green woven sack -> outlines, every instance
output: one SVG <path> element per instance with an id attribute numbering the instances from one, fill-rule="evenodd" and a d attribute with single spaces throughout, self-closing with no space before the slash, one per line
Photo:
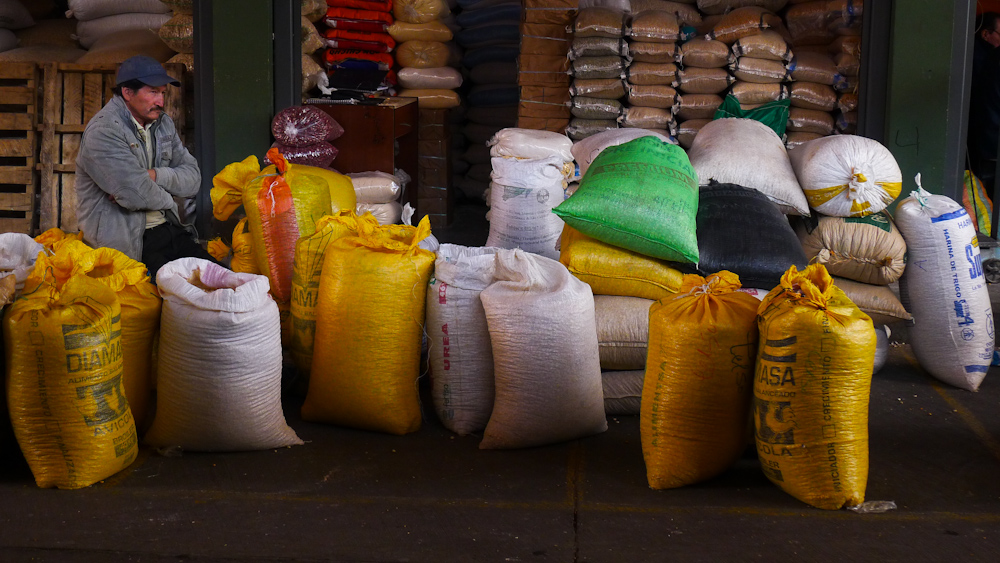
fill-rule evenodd
<path id="1" fill-rule="evenodd" d="M 696 220 L 698 201 L 698 186 L 697 175 L 683 149 L 653 137 L 642 137 L 621 145 L 606 148 L 597 156 L 584 176 L 577 191 L 553 210 L 571 227 L 597 240 L 645 255 L 668 261 L 697 263 L 699 255 L 696 233 Z"/>
<path id="2" fill-rule="evenodd" d="M 786 99 L 766 103 L 751 110 L 743 110 L 738 99 L 731 94 L 726 96 L 723 102 L 716 111 L 713 119 L 734 118 L 744 118 L 756 120 L 768 126 L 777 133 L 778 137 L 782 139 L 785 134 L 790 112 L 790 100 Z"/>

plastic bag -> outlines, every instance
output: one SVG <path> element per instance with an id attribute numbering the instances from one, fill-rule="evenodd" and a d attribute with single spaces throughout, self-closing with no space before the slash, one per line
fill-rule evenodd
<path id="1" fill-rule="evenodd" d="M 450 53 L 446 43 L 435 41 L 409 40 L 397 46 L 394 55 L 396 61 L 400 67 L 422 68 L 436 68 L 448 66 Z"/>
<path id="2" fill-rule="evenodd" d="M 748 57 L 786 62 L 792 60 L 793 56 L 791 49 L 783 37 L 777 32 L 770 30 L 765 30 L 757 34 L 744 37 L 736 41 L 732 47 L 733 54 L 737 57 Z"/>
<path id="3" fill-rule="evenodd" d="M 673 115 L 671 111 L 662 107 L 645 107 L 637 105 L 624 108 L 622 115 L 619 120 L 623 127 L 633 127 L 645 129 L 661 129 L 672 130 L 674 126 Z M 670 92 L 666 90 L 656 91 L 650 90 L 658 87 L 652 86 L 630 86 L 629 92 L 630 100 L 635 100 L 642 104 L 668 106 Z"/>
<path id="4" fill-rule="evenodd" d="M 570 67 L 570 75 L 582 79 L 600 79 L 623 78 L 626 64 L 625 60 L 618 56 L 602 56 L 600 57 L 582 57 L 572 60 Z"/>
<path id="5" fill-rule="evenodd" d="M 667 85 L 671 86 L 675 84 L 677 78 L 678 68 L 676 64 L 672 63 L 658 63 L 634 62 L 627 67 L 627 79 L 630 84 L 639 85 Z"/>
<path id="6" fill-rule="evenodd" d="M 462 102 L 459 96 L 455 91 L 448 89 L 428 89 L 402 89 L 399 93 L 399 97 L 410 97 L 418 99 L 418 107 L 421 109 L 447 109 L 457 107 Z"/>
<path id="7" fill-rule="evenodd" d="M 796 178 L 783 143 L 773 129 L 754 119 L 733 118 L 715 119 L 703 127 L 694 140 L 689 156 L 701 184 L 706 185 L 712 180 L 759 190 L 780 206 L 786 214 L 809 215 L 808 203 Z"/>
<path id="8" fill-rule="evenodd" d="M 762 104 L 789 98 L 790 94 L 788 85 L 778 83 L 764 84 L 753 83 L 742 81 L 736 81 L 731 89 L 730 94 L 738 100 L 741 106 L 753 104 Z"/>
<path id="9" fill-rule="evenodd" d="M 488 141 L 487 145 L 491 148 L 490 153 L 492 157 L 512 157 L 524 159 L 542 159 L 556 156 L 564 162 L 572 162 L 572 141 L 562 134 L 549 131 L 518 128 L 505 128 L 500 130 Z"/>
<path id="10" fill-rule="evenodd" d="M 747 82 L 758 83 L 779 83 L 787 80 L 789 74 L 784 62 L 779 60 L 771 60 L 746 57 L 739 57 L 731 66 L 733 74 L 736 78 Z"/>
<path id="11" fill-rule="evenodd" d="M 397 21 L 389 25 L 386 30 L 393 39 L 398 43 L 413 40 L 445 42 L 449 41 L 453 39 L 453 31 L 440 21 L 431 21 L 420 24 L 409 23 L 401 21 Z"/>
<path id="12" fill-rule="evenodd" d="M 680 121 L 684 121 L 694 119 L 710 119 L 715 115 L 716 111 L 723 102 L 723 98 L 716 94 L 684 94 L 678 96 L 678 102 L 674 113 L 676 118 Z"/>
<path id="13" fill-rule="evenodd" d="M 325 23 L 328 28 L 378 33 L 385 32 L 392 27 L 393 18 L 390 13 L 371 10 L 362 10 L 347 8 L 332 7 L 325 11 Z"/>
<path id="14" fill-rule="evenodd" d="M 566 128 L 566 133 L 572 141 L 579 141 L 600 133 L 618 128 L 619 124 L 617 119 L 593 119 L 573 118 Z"/>
<path id="15" fill-rule="evenodd" d="M 654 304 L 649 313 L 649 348 L 640 414 L 640 433 L 649 486 L 654 489 L 674 488 L 706 480 L 723 472 L 736 462 L 745 450 L 758 333 L 756 319 L 758 300 L 739 291 L 740 279 L 730 272 L 723 271 L 706 277 L 687 275 L 677 297 Z"/>
<path id="16" fill-rule="evenodd" d="M 409 23 L 418 24 L 426 23 L 441 19 L 447 16 L 451 13 L 448 3 L 444 0 L 393 0 L 393 13 L 396 20 Z"/>
<path id="17" fill-rule="evenodd" d="M 438 250 L 435 265 L 435 272 L 427 292 L 427 319 L 428 361 L 430 365 L 434 408 L 443 425 L 459 435 L 480 432 L 486 427 L 493 409 L 494 397 L 493 357 L 485 310 L 479 295 L 493 280 L 496 248 L 487 247 L 475 248 L 444 244 Z"/>
<path id="18" fill-rule="evenodd" d="M 44 246 L 26 234 L 18 233 L 0 233 L 0 279 L 12 276 L 15 281 L 16 291 L 20 292 L 28 275 L 32 271 L 39 253 L 46 251 Z"/>
<path id="19" fill-rule="evenodd" d="M 594 300 L 600 362 L 602 369 L 619 370 L 629 370 L 644 369 L 646 364 L 650 306 L 655 302 L 649 299 L 627 296 L 595 295 Z"/>
<path id="20" fill-rule="evenodd" d="M 903 321 L 908 323 L 913 320 L 913 316 L 906 310 L 898 297 L 888 286 L 868 284 L 834 276 L 834 282 L 861 311 L 870 316 L 875 326 L 879 326 Z"/>
<path id="21" fill-rule="evenodd" d="M 781 18 L 775 14 L 761 7 L 753 6 L 749 7 L 741 7 L 728 12 L 720 20 L 705 38 L 718 40 L 729 45 L 744 37 L 756 34 L 763 30 L 782 26 Z"/>
<path id="22" fill-rule="evenodd" d="M 645 255 L 667 260 L 698 263 L 695 217 L 697 207 L 697 176 L 682 148 L 651 137 L 643 137 L 621 145 L 607 148 L 598 155 L 582 180 L 578 192 L 552 210 L 575 229 L 598 240 Z"/>
<path id="23" fill-rule="evenodd" d="M 831 87 L 823 84 L 804 82 L 795 82 L 790 85 L 790 102 L 793 107 L 816 110 L 825 111 L 829 112 L 835 109 L 837 101 L 837 94 Z"/>
<path id="24" fill-rule="evenodd" d="M 795 55 L 787 67 L 788 73 L 792 81 L 819 83 L 832 86 L 839 78 L 836 66 L 830 56 L 824 53 L 808 52 L 802 52 Z"/>
<path id="25" fill-rule="evenodd" d="M 789 151 L 810 141 L 823 137 L 824 136 L 815 133 L 799 132 L 789 132 L 786 136 L 785 146 Z"/>
<path id="26" fill-rule="evenodd" d="M 596 134 L 573 144 L 571 151 L 573 158 L 579 168 L 579 173 L 581 177 L 585 174 L 590 165 L 600 152 L 609 147 L 619 145 L 644 136 L 654 136 L 665 142 L 673 142 L 670 138 L 659 133 L 646 129 L 634 128 L 611 130 Z"/>
<path id="27" fill-rule="evenodd" d="M 229 266 L 234 272 L 242 273 L 261 274 L 260 269 L 257 264 L 257 260 L 253 246 L 253 237 L 249 230 L 248 222 L 248 218 L 244 217 L 237 224 L 234 229 L 232 237 L 233 246 L 232 247 L 233 256 Z"/>
<path id="28" fill-rule="evenodd" d="M 617 119 L 621 114 L 623 108 L 621 103 L 615 100 L 602 99 L 577 96 L 572 99 L 571 114 L 575 117 L 586 119 Z"/>
<path id="29" fill-rule="evenodd" d="M 356 205 L 355 212 L 359 215 L 372 214 L 380 225 L 391 225 L 400 223 L 403 209 L 401 204 L 397 201 L 382 203 L 360 203 Z"/>
<path id="30" fill-rule="evenodd" d="M 698 9 L 705 14 L 723 14 L 731 10 L 747 6 L 758 6 L 774 12 L 776 12 L 784 7 L 788 2 L 788 0 L 697 0 Z"/>
<path id="31" fill-rule="evenodd" d="M 480 444 L 481 449 L 519 448 L 551 444 L 604 432 L 607 428 L 603 402 L 594 303 L 590 287 L 575 278 L 558 262 L 519 250 L 501 250 L 496 253 L 495 281 L 480 294 L 486 314 L 494 360 L 495 388 L 494 408 Z"/>
<path id="32" fill-rule="evenodd" d="M 918 175 L 917 180 L 918 189 L 898 204 L 895 214 L 896 223 L 904 237 L 911 266 L 904 270 L 899 286 L 903 304 L 912 314 L 916 324 L 909 332 L 914 354 L 922 366 L 934 377 L 951 385 L 972 391 L 977 389 L 985 377 L 993 356 L 995 336 L 992 307 L 985 280 L 975 226 L 962 205 L 944 196 L 931 194 L 921 188 Z"/>
<path id="33" fill-rule="evenodd" d="M 831 275 L 845 277 L 862 283 L 884 285 L 897 281 L 902 274 L 906 263 L 906 243 L 886 210 L 861 217 L 834 217 L 824 216 L 800 221 L 796 227 L 796 231 L 807 258 L 812 262 L 824 264 Z"/>
<path id="34" fill-rule="evenodd" d="M 382 226 L 337 239 L 327 246 L 319 288 L 314 351 L 308 392 L 302 408 L 303 419 L 401 435 L 419 430 L 421 420 L 417 385 L 427 288 L 435 257 L 433 253 L 419 247 L 419 243 L 430 234 L 429 218 L 424 217 L 416 228 L 403 225 Z"/>
<path id="35" fill-rule="evenodd" d="M 772 102 L 768 102 L 753 108 L 748 107 L 744 109 L 735 95 L 727 95 L 725 99 L 714 114 L 714 119 L 731 118 L 744 118 L 758 121 L 768 126 L 780 137 L 785 135 L 788 121 L 790 102 L 786 99 L 782 99 Z"/>
<path id="36" fill-rule="evenodd" d="M 623 38 L 625 29 L 624 14 L 608 8 L 596 7 L 589 7 L 579 9 L 573 25 L 574 38 L 598 37 L 617 38 Z"/>
<path id="37" fill-rule="evenodd" d="M 723 270 L 734 272 L 747 287 L 772 288 L 779 284 L 782 274 L 792 265 L 804 268 L 808 262 L 795 232 L 779 208 L 761 192 L 736 185 L 711 183 L 700 190 L 698 216 L 699 270 L 707 274 Z"/>
<path id="38" fill-rule="evenodd" d="M 571 60 L 582 57 L 612 56 L 629 57 L 629 50 L 628 43 L 622 38 L 592 37 L 575 37 L 570 44 L 570 49 L 567 55 Z"/>
<path id="39" fill-rule="evenodd" d="M 687 150 L 689 150 L 696 136 L 702 127 L 711 121 L 710 119 L 689 119 L 680 123 L 678 127 L 677 139 L 679 144 Z"/>
<path id="40" fill-rule="evenodd" d="M 235 273 L 208 261 L 196 258 L 182 258 L 167 264 L 157 272 L 157 285 L 164 298 L 158 359 L 157 408 L 153 424 L 143 441 L 154 447 L 174 447 L 194 451 L 247 451 L 284 447 L 303 443 L 285 422 L 281 402 L 281 331 L 278 306 L 268 294 L 269 281 L 262 276 Z"/>
<path id="41" fill-rule="evenodd" d="M 678 71 L 678 89 L 687 94 L 718 94 L 726 90 L 736 79 L 723 68 L 692 68 Z"/>
<path id="42" fill-rule="evenodd" d="M 6 366 L 6 392 L 10 418 L 18 443 L 39 487 L 70 489 L 86 487 L 121 471 L 135 460 L 138 452 L 136 428 L 123 388 L 123 349 L 121 341 L 121 309 L 113 290 L 100 282 L 83 275 L 65 276 L 49 267 L 47 258 L 42 256 L 37 278 L 30 280 L 23 296 L 8 307 L 4 314 L 3 331 Z"/>
<path id="43" fill-rule="evenodd" d="M 395 40 L 386 33 L 376 33 L 326 28 L 323 33 L 326 45 L 332 49 L 354 49 L 378 53 L 391 53 L 396 46 Z"/>
<path id="44" fill-rule="evenodd" d="M 816 264 L 799 273 L 794 266 L 782 277 L 781 285 L 768 294 L 760 305 L 758 319 L 760 338 L 754 386 L 753 417 L 755 422 L 757 450 L 765 475 L 785 492 L 814 507 L 834 510 L 863 503 L 868 476 L 868 409 L 876 339 L 871 319 L 857 308 L 835 285 L 823 265 Z"/>
<path id="45" fill-rule="evenodd" d="M 296 146 L 286 145 L 276 141 L 271 148 L 277 149 L 282 156 L 290 163 L 306 165 L 314 167 L 323 168 L 329 167 L 339 152 L 337 148 L 327 141 L 322 141 L 314 144 L 302 146 Z"/>
<path id="46" fill-rule="evenodd" d="M 676 62 L 679 52 L 676 43 L 661 43 L 634 41 L 629 44 L 629 55 L 633 62 L 643 62 L 665 64 Z"/>
<path id="47" fill-rule="evenodd" d="M 638 297 L 654 300 L 663 299 L 675 293 L 680 287 L 682 274 L 668 263 L 607 244 L 586 236 L 567 225 L 563 231 L 560 249 L 560 260 L 575 277 L 590 285 L 595 295 L 612 295 Z"/>
<path id="48" fill-rule="evenodd" d="M 314 106 L 293 106 L 280 111 L 273 119 L 271 128 L 272 133 L 279 143 L 290 146 L 301 147 L 339 138 L 344 132 L 343 127 L 327 113 Z"/>
<path id="49" fill-rule="evenodd" d="M 676 14 L 667 11 L 655 10 L 648 10 L 633 15 L 630 24 L 628 34 L 633 40 L 646 42 L 671 43 L 683 38 Z"/>
<path id="50" fill-rule="evenodd" d="M 403 190 L 403 184 L 397 176 L 385 172 L 375 171 L 346 174 L 351 180 L 355 191 L 357 203 L 383 203 L 398 200 Z"/>
<path id="51" fill-rule="evenodd" d="M 397 76 L 400 86 L 405 89 L 455 89 L 460 87 L 463 81 L 461 73 L 456 69 L 448 67 L 422 69 L 408 68 L 403 68 L 398 71 Z"/>
<path id="52" fill-rule="evenodd" d="M 615 99 L 619 99 L 625 96 L 625 82 L 619 79 L 574 79 L 570 87 L 570 96 L 584 96 L 598 98 Z"/>
<path id="53" fill-rule="evenodd" d="M 825 136 L 831 135 L 834 130 L 834 121 L 832 116 L 827 112 L 792 107 L 789 112 L 787 131 L 816 133 Z"/>
<path id="54" fill-rule="evenodd" d="M 720 41 L 703 38 L 694 38 L 680 45 L 680 53 L 679 60 L 685 67 L 706 68 L 718 68 L 725 67 L 733 61 L 733 56 L 728 46 Z"/>

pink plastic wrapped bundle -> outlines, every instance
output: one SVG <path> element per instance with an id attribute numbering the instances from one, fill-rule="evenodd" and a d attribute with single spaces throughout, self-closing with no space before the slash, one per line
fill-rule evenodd
<path id="1" fill-rule="evenodd" d="M 298 147 L 302 147 L 336 139 L 344 133 L 343 127 L 328 114 L 313 106 L 293 106 L 280 111 L 274 118 L 272 122 L 272 132 L 278 143 Z M 290 162 L 298 162 L 293 160 L 286 155 Z"/>
<path id="2" fill-rule="evenodd" d="M 273 144 L 271 148 L 277 148 L 287 161 L 296 164 L 301 164 L 323 168 L 328 168 L 336 157 L 338 153 L 338 149 L 328 142 L 322 141 L 312 144 L 304 146 L 296 146 L 285 144 L 279 141 Z"/>

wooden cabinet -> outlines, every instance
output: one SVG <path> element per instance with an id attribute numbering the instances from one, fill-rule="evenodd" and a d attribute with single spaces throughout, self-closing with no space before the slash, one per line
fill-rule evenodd
<path id="1" fill-rule="evenodd" d="M 417 163 L 418 109 L 416 98 L 388 98 L 378 105 L 335 104 L 323 99 L 311 99 L 306 103 L 316 106 L 334 118 L 344 129 L 344 135 L 331 142 L 339 151 L 332 167 L 343 173 L 375 171 L 394 173 L 395 169 L 402 169 L 412 178 L 399 203 L 410 203 L 418 212 L 417 189 L 418 167 Z"/>

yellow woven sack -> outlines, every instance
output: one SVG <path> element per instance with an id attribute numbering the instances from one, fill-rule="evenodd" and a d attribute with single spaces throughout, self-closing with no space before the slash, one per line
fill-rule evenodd
<path id="1" fill-rule="evenodd" d="M 679 293 L 651 306 L 647 360 L 640 411 L 640 433 L 649 486 L 654 489 L 674 488 L 703 481 L 722 473 L 738 460 L 746 448 L 754 365 L 758 336 L 756 317 L 759 301 L 740 291 L 739 277 L 727 270 L 705 277 L 685 274 Z"/>
<path id="2" fill-rule="evenodd" d="M 357 234 L 361 224 L 367 224 L 370 231 L 378 224 L 376 219 L 370 214 L 359 217 L 349 210 L 344 210 L 335 215 L 323 217 L 317 223 L 317 231 L 312 235 L 299 239 L 296 244 L 292 283 L 291 320 L 289 346 L 293 362 L 302 375 L 308 376 L 311 368 L 315 335 L 316 315 L 321 277 L 326 248 L 333 241 L 350 234 Z"/>
<path id="3" fill-rule="evenodd" d="M 63 283 L 55 278 L 55 270 L 47 269 L 45 256 L 40 256 L 41 272 L 49 272 L 7 310 L 4 316 L 4 343 L 7 371 L 6 388 L 11 419 L 17 440 L 39 487 L 71 489 L 86 487 L 127 467 L 137 457 L 137 433 L 123 387 L 123 350 L 121 334 L 121 310 L 114 292 L 99 281 L 83 275 L 73 276 Z"/>
<path id="4" fill-rule="evenodd" d="M 290 163 L 286 176 L 293 185 L 297 182 L 296 177 L 300 174 L 322 177 L 327 183 L 329 190 L 333 213 L 343 210 L 353 210 L 356 205 L 356 195 L 351 178 L 332 170 L 301 164 Z M 272 165 L 262 170 L 262 174 L 274 174 L 277 169 Z"/>
<path id="5" fill-rule="evenodd" d="M 221 237 L 216 237 L 207 241 L 207 250 L 212 257 L 217 261 L 224 264 L 226 260 L 230 258 L 232 252 L 231 247 L 225 244 Z"/>
<path id="6" fill-rule="evenodd" d="M 229 164 L 213 177 L 213 186 L 209 194 L 213 205 L 213 216 L 220 221 L 226 221 L 243 203 L 243 195 L 244 189 L 249 182 L 261 174 L 260 164 L 256 156 L 252 155 L 242 161 Z"/>
<path id="7" fill-rule="evenodd" d="M 254 252 L 253 237 L 249 231 L 248 220 L 245 216 L 237 224 L 233 231 L 232 240 L 233 244 L 232 249 L 233 256 L 230 265 L 230 269 L 239 273 L 244 273 L 261 274 Z"/>
<path id="8" fill-rule="evenodd" d="M 151 421 L 147 419 L 151 397 L 153 341 L 159 329 L 162 301 L 156 288 L 150 281 L 146 266 L 121 252 L 110 248 L 99 248 L 72 256 L 73 264 L 72 275 L 83 275 L 96 279 L 114 291 L 119 301 L 121 309 L 121 341 L 124 352 L 123 367 L 123 387 L 136 424 L 140 430 L 146 428 Z"/>
<path id="9" fill-rule="evenodd" d="M 595 295 L 616 295 L 638 297 L 655 300 L 666 298 L 677 292 L 681 285 L 683 274 L 662 261 L 608 244 L 589 237 L 567 225 L 563 229 L 559 259 L 575 277 L 590 285 Z"/>
<path id="10" fill-rule="evenodd" d="M 398 43 L 413 40 L 447 42 L 453 38 L 453 32 L 443 22 L 434 20 L 421 24 L 408 23 L 401 21 L 397 21 L 388 27 L 387 31 L 392 38 Z"/>
<path id="11" fill-rule="evenodd" d="M 429 219 L 425 216 L 416 227 L 402 226 L 364 228 L 357 236 L 346 236 L 328 244 L 322 270 L 316 319 L 315 345 L 307 396 L 302 408 L 303 419 L 401 435 L 419 430 L 421 422 L 417 383 L 419 372 L 426 292 L 435 257 L 432 252 L 419 248 L 418 243 L 430 235 Z"/>
<path id="12" fill-rule="evenodd" d="M 824 266 L 816 263 L 799 273 L 794 265 L 782 276 L 781 283 L 766 296 L 760 305 L 758 320 L 760 337 L 754 386 L 753 417 L 755 422 L 757 450 L 765 475 L 780 488 L 803 502 L 822 509 L 838 509 L 863 503 L 868 474 L 868 408 L 876 339 L 871 319 L 856 307 L 834 283 Z"/>

